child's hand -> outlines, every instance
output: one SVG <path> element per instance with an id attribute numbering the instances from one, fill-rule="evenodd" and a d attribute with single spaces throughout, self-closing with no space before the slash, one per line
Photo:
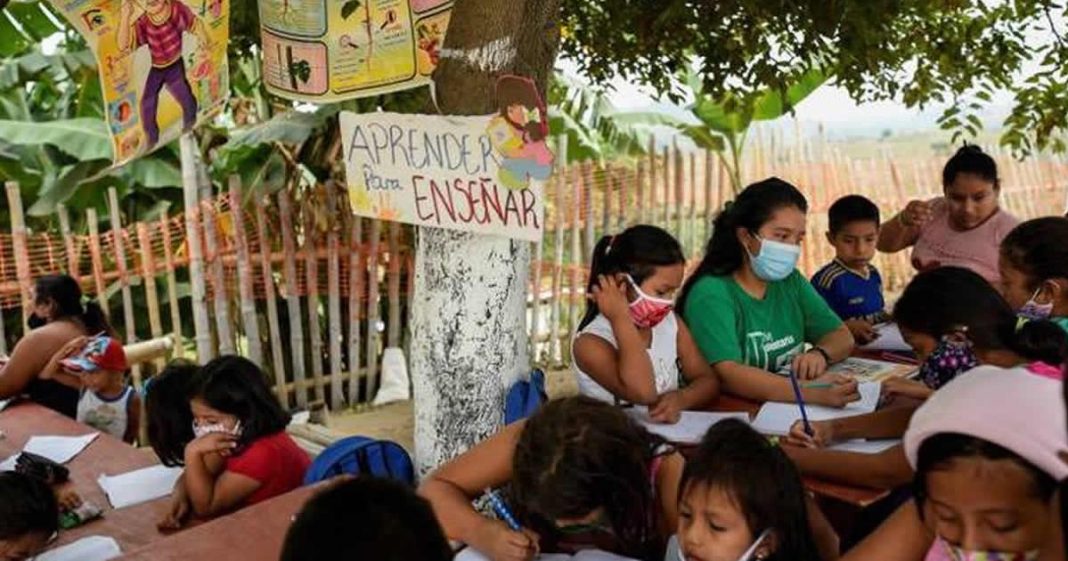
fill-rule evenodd
<path id="1" fill-rule="evenodd" d="M 895 396 L 905 396 L 920 400 L 926 400 L 933 392 L 931 389 L 921 382 L 904 378 L 894 377 L 882 381 L 881 389 L 882 395 L 886 397 Z"/>
<path id="2" fill-rule="evenodd" d="M 794 423 L 791 427 L 790 432 L 783 440 L 788 444 L 801 447 L 816 448 L 822 448 L 834 443 L 834 437 L 832 424 L 827 421 L 810 421 L 809 425 L 812 430 L 812 435 L 807 434 L 804 429 L 804 422 L 800 420 Z"/>
<path id="3" fill-rule="evenodd" d="M 167 513 L 157 524 L 157 528 L 162 531 L 174 531 L 182 528 L 191 511 L 191 506 L 187 494 L 183 491 L 176 489 L 172 495 L 169 507 Z"/>
<path id="4" fill-rule="evenodd" d="M 538 554 L 538 536 L 532 532 L 526 530 L 518 532 L 510 529 L 504 523 L 497 521 L 488 521 L 479 528 L 477 537 L 474 541 L 477 549 L 494 561 L 532 561 Z"/>
<path id="5" fill-rule="evenodd" d="M 822 353 L 812 351 L 808 351 L 794 356 L 791 367 L 794 374 L 801 380 L 811 380 L 823 375 L 828 366 L 827 362 Z"/>
<path id="6" fill-rule="evenodd" d="M 191 456 L 201 456 L 212 453 L 218 453 L 223 456 L 229 456 L 233 450 L 237 445 L 236 436 L 228 433 L 211 433 L 195 439 L 186 445 L 185 454 L 187 458 Z"/>
<path id="7" fill-rule="evenodd" d="M 601 275 L 588 298 L 595 303 L 602 314 L 609 320 L 620 320 L 629 318 L 629 302 L 624 284 L 610 277 Z"/>
<path id="8" fill-rule="evenodd" d="M 651 420 L 656 423 L 673 424 L 678 422 L 684 407 L 681 390 L 676 390 L 661 395 L 653 406 L 649 410 L 649 415 Z"/>
<path id="9" fill-rule="evenodd" d="M 83 502 L 81 498 L 70 484 L 65 484 L 54 489 L 54 493 L 61 512 L 67 512 L 78 508 Z"/>
<path id="10" fill-rule="evenodd" d="M 932 213 L 931 204 L 925 201 L 913 200 L 908 203 L 906 207 L 899 216 L 902 224 L 909 228 L 914 228 L 922 226 L 932 218 Z"/>
<path id="11" fill-rule="evenodd" d="M 855 380 L 840 375 L 824 376 L 821 380 L 831 384 L 831 388 L 817 388 L 811 387 L 802 389 L 806 401 L 816 404 L 840 408 L 850 403 L 860 399 L 858 384 Z"/>
<path id="12" fill-rule="evenodd" d="M 870 343 L 878 338 L 880 334 L 876 331 L 874 327 L 870 322 L 860 319 L 852 319 L 844 322 L 852 334 L 857 343 L 863 345 Z"/>

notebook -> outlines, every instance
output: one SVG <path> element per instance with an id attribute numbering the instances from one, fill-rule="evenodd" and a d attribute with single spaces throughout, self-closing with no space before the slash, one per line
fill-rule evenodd
<path id="1" fill-rule="evenodd" d="M 810 421 L 821 421 L 858 415 L 873 412 L 876 408 L 880 399 L 881 383 L 875 382 L 863 382 L 858 385 L 858 390 L 862 398 L 842 408 L 836 408 L 818 405 L 806 404 L 806 412 Z M 762 406 L 753 422 L 753 427 L 761 433 L 771 435 L 786 435 L 795 421 L 801 419 L 799 406 L 795 403 L 767 402 Z"/>
<path id="2" fill-rule="evenodd" d="M 912 348 L 905 342 L 899 329 L 896 323 L 882 323 L 874 326 L 875 331 L 879 334 L 879 337 L 873 341 L 865 345 L 858 347 L 865 350 L 908 351 L 912 351 Z"/>
<path id="3" fill-rule="evenodd" d="M 749 415 L 744 412 L 720 412 L 682 411 L 678 423 L 670 424 L 655 423 L 649 419 L 647 407 L 636 406 L 625 410 L 627 414 L 639 422 L 650 432 L 660 436 L 669 442 L 683 444 L 698 444 L 711 426 L 723 420 L 733 418 L 749 423 Z"/>
<path id="4" fill-rule="evenodd" d="M 919 367 L 914 364 L 905 364 L 864 358 L 850 357 L 827 368 L 827 372 L 847 375 L 860 382 L 879 382 L 886 379 L 896 377 L 910 377 L 917 373 Z"/>

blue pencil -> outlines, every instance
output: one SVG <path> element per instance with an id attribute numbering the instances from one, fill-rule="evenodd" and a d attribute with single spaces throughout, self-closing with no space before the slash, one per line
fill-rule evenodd
<path id="1" fill-rule="evenodd" d="M 797 403 L 799 407 L 803 422 L 805 433 L 810 436 L 813 436 L 813 431 L 809 423 L 801 389 L 795 374 L 791 368 L 789 375 Z"/>
<path id="2" fill-rule="evenodd" d="M 487 488 L 485 492 L 490 502 L 491 506 L 499 517 L 514 531 L 521 531 L 521 527 L 502 499 L 491 489 Z"/>

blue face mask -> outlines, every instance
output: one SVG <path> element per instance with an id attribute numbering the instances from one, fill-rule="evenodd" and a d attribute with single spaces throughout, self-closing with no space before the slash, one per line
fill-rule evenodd
<path id="1" fill-rule="evenodd" d="M 753 233 L 753 237 L 762 243 L 758 254 L 754 255 L 743 245 L 750 258 L 750 264 L 755 275 L 762 280 L 770 282 L 783 280 L 794 271 L 801 252 L 801 246 L 764 239 Z"/>

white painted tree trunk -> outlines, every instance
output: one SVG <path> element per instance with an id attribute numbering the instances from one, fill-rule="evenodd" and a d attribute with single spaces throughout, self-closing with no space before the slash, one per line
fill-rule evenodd
<path id="1" fill-rule="evenodd" d="M 531 243 L 423 227 L 418 234 L 411 319 L 411 367 L 415 404 L 415 453 L 420 474 L 424 474 L 498 430 L 502 424 L 505 390 L 530 370 L 527 339 L 525 306 L 529 277 Z M 495 104 L 495 83 L 502 74 L 518 74 L 532 78 L 544 93 L 560 39 L 556 25 L 561 0 L 456 0 L 435 77 L 436 104 L 429 111 L 455 115 L 487 115 L 499 111 Z"/>

